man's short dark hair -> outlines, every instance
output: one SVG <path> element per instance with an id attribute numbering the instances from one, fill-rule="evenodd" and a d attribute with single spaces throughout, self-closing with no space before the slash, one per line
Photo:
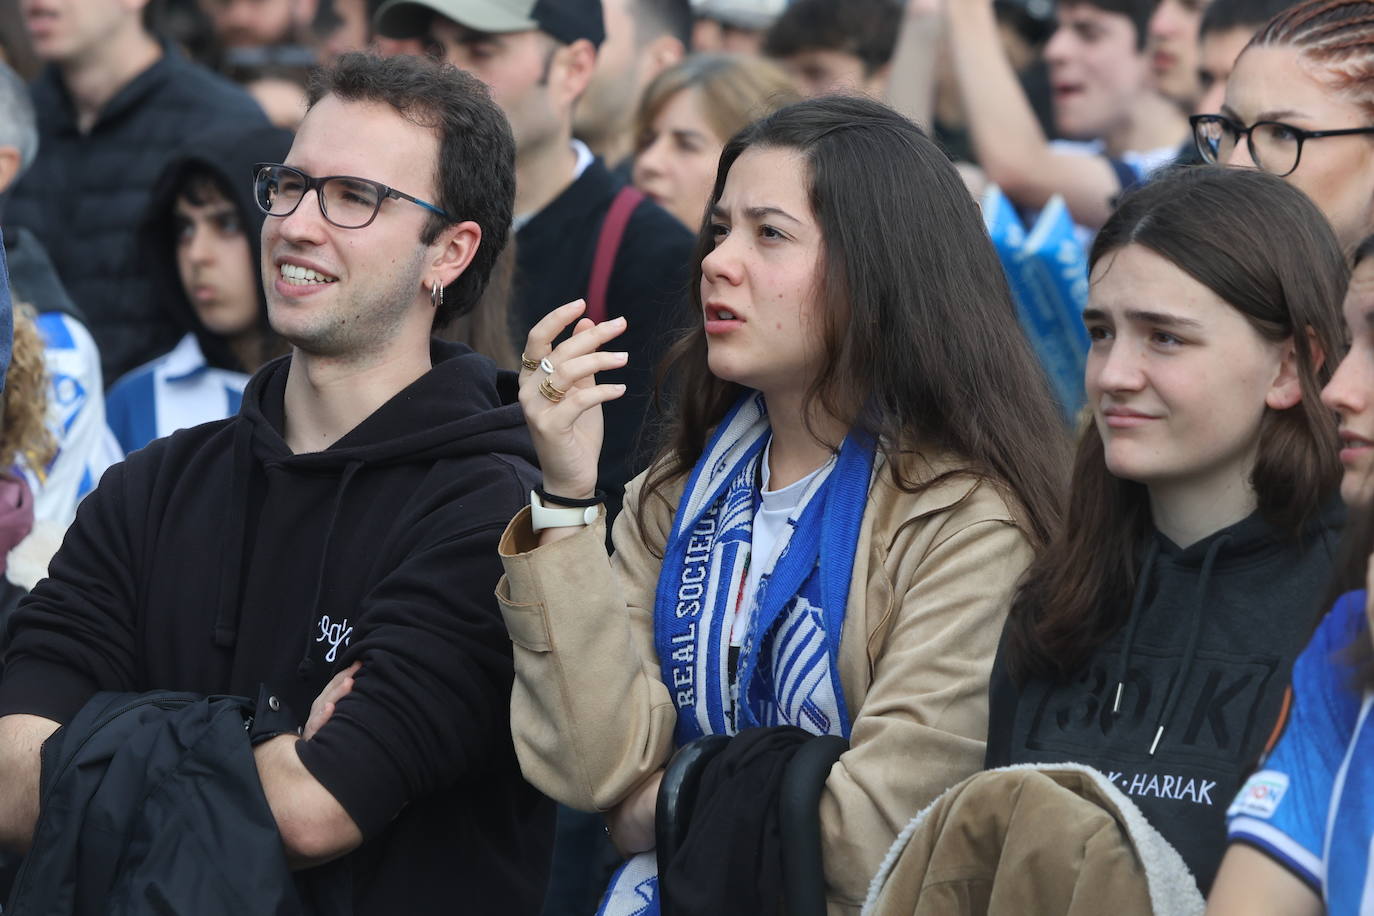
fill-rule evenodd
<path id="1" fill-rule="evenodd" d="M 1137 52 L 1144 51 L 1148 40 L 1148 28 L 1149 22 L 1157 5 L 1157 0 L 1059 0 L 1058 6 L 1090 6 L 1108 13 L 1123 15 L 1130 19 L 1135 29 L 1135 43 Z"/>
<path id="2" fill-rule="evenodd" d="M 467 269 L 445 290 L 445 302 L 434 318 L 436 330 L 473 308 L 485 289 L 492 267 L 507 241 L 511 225 L 515 186 L 515 144 L 506 117 L 492 100 L 486 86 L 471 74 L 428 57 L 404 56 L 382 58 L 359 51 L 342 55 L 333 66 L 315 73 L 307 93 L 311 107 L 328 94 L 346 101 L 387 104 L 413 123 L 435 130 L 439 138 L 436 205 L 459 220 L 477 222 L 482 234 L 480 245 Z M 437 215 L 430 216 L 419 239 L 425 245 L 432 243 L 449 223 Z"/>
<path id="3" fill-rule="evenodd" d="M 642 46 L 662 36 L 677 38 L 685 49 L 690 49 L 693 17 L 690 0 L 631 0 L 630 11 L 634 20 L 636 40 Z"/>
<path id="4" fill-rule="evenodd" d="M 828 50 L 854 55 L 863 62 L 866 76 L 871 76 L 890 62 L 901 23 L 901 7 L 893 0 L 797 0 L 782 13 L 766 34 L 762 51 L 771 58 L 788 58 L 807 51 Z"/>
<path id="5" fill-rule="evenodd" d="M 1243 29 L 1252 33 L 1257 31 L 1271 19 L 1294 4 L 1295 0 L 1213 0 L 1204 12 L 1199 29 L 1199 37 L 1239 29 Z"/>

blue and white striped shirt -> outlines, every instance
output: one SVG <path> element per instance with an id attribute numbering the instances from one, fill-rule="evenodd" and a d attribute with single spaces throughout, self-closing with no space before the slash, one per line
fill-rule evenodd
<path id="1" fill-rule="evenodd" d="M 214 368 L 208 365 L 194 335 L 187 333 L 170 352 L 127 373 L 112 386 L 106 397 L 107 423 L 126 454 L 181 429 L 232 416 L 238 412 L 244 388 L 250 376 L 244 373 Z"/>

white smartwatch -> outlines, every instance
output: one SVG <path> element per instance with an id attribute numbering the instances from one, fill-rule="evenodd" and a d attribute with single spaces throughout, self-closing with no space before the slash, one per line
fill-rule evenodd
<path id="1" fill-rule="evenodd" d="M 532 530 L 536 532 L 546 529 L 555 528 L 578 527 L 588 525 L 595 521 L 598 513 L 598 505 L 578 508 L 545 505 L 535 490 L 530 492 L 531 519 Z"/>

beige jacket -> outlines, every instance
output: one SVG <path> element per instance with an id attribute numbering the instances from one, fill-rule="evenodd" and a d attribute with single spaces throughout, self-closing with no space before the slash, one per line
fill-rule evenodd
<path id="1" fill-rule="evenodd" d="M 948 477 L 913 495 L 897 489 L 880 463 L 865 507 L 837 663 L 852 723 L 851 746 L 830 772 L 821 803 L 823 853 L 833 913 L 857 912 L 870 880 L 897 833 L 908 820 L 945 790 L 981 768 L 987 724 L 987 688 L 991 665 L 1015 583 L 1033 555 L 1022 527 L 995 487 L 967 476 Z M 648 505 L 645 531 L 636 522 L 643 476 L 631 482 L 614 530 L 615 560 L 604 548 L 604 520 L 539 549 L 525 508 L 508 527 L 499 545 L 506 572 L 496 591 L 514 647 L 516 677 L 510 714 L 515 745 L 525 776 L 544 793 L 576 809 L 609 810 L 666 763 L 673 749 L 674 708 L 660 676 L 652 625 L 654 595 L 673 509 L 656 499 Z M 950 461 L 919 461 L 924 481 L 959 467 Z M 676 504 L 682 482 L 668 495 Z"/>
<path id="2" fill-rule="evenodd" d="M 1179 853 L 1148 823 L 1139 809 L 1100 772 L 1080 764 L 1021 765 L 980 773 L 959 784 L 911 821 L 896 841 L 870 889 L 863 916 L 1202 916 L 1205 902 Z"/>

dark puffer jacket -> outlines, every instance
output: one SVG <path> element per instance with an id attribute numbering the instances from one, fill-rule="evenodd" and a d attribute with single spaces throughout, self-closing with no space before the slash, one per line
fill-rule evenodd
<path id="1" fill-rule="evenodd" d="M 137 256 L 137 227 L 146 209 L 151 188 L 172 152 L 191 136 L 217 125 L 237 123 L 247 126 L 266 123 L 265 116 L 251 97 L 224 79 L 188 60 L 176 49 L 165 46 L 163 57 L 118 92 L 105 106 L 88 133 L 79 131 L 72 101 L 56 67 L 49 67 L 32 85 L 40 137 L 39 156 L 15 188 L 7 205 L 6 222 L 30 229 L 47 250 L 67 290 L 89 320 L 88 325 L 99 346 L 107 385 L 125 371 L 169 349 L 183 333 L 150 294 L 149 280 Z"/>
<path id="2" fill-rule="evenodd" d="M 41 811 L 30 852 L 5 907 L 6 916 L 66 913 L 75 916 L 120 916 L 155 912 L 215 916 L 245 913 L 297 916 L 307 911 L 289 868 L 260 782 L 250 744 L 294 727 L 293 715 L 263 687 L 256 703 L 243 697 L 210 697 L 171 692 L 97 694 L 43 745 Z"/>

